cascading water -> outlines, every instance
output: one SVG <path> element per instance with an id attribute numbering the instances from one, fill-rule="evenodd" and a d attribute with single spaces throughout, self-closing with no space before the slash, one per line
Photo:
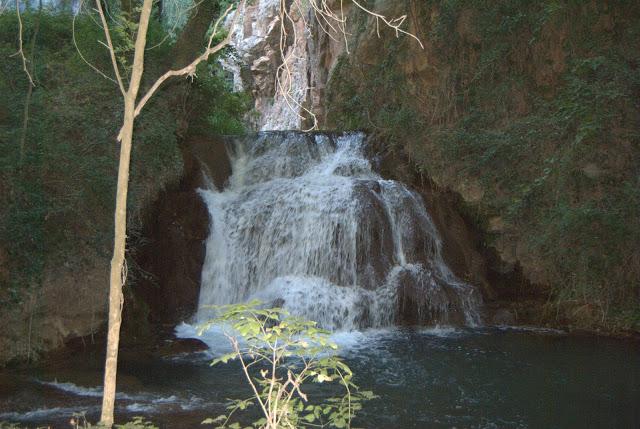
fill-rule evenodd
<path id="1" fill-rule="evenodd" d="M 203 320 L 210 316 L 206 306 L 243 302 L 256 298 L 270 305 L 282 306 L 292 313 L 317 321 L 321 327 L 332 330 L 347 330 L 386 326 L 405 320 L 422 324 L 479 324 L 481 300 L 475 288 L 457 279 L 442 260 L 440 238 L 420 196 L 399 182 L 384 180 L 374 172 L 363 152 L 363 133 L 350 133 L 338 135 L 291 132 L 263 132 L 255 136 L 230 140 L 227 145 L 233 172 L 224 190 L 209 189 L 200 191 L 210 213 L 211 227 L 207 243 L 197 319 Z"/>

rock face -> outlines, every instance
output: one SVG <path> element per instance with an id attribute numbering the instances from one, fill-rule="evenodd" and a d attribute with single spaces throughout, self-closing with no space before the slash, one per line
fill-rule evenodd
<path id="1" fill-rule="evenodd" d="M 196 190 L 201 186 L 208 186 L 209 182 L 221 187 L 230 175 L 230 167 L 223 142 L 212 138 L 195 136 L 184 142 L 184 174 L 178 182 L 166 186 L 145 209 L 142 218 L 143 229 L 130 234 L 128 245 L 128 281 L 125 290 L 125 304 L 123 310 L 123 341 L 132 342 L 149 339 L 151 324 L 174 324 L 187 319 L 195 313 L 200 286 L 200 277 L 204 255 L 204 243 L 208 230 L 208 213 Z M 40 354 L 61 347 L 74 338 L 93 336 L 82 341 L 92 342 L 94 333 L 101 342 L 99 332 L 106 327 L 109 269 L 109 256 L 88 247 L 77 253 L 84 256 L 73 260 L 49 262 L 45 267 L 41 287 L 20 302 L 0 311 L 0 323 L 5 327 L 0 339 L 0 366 L 12 360 L 20 361 L 35 360 Z M 8 282 L 11 272 L 5 260 L 5 251 L 0 247 L 0 281 Z"/>
<path id="2" fill-rule="evenodd" d="M 34 360 L 43 352 L 62 346 L 67 340 L 92 334 L 99 330 L 106 319 L 109 259 L 97 254 L 90 249 L 86 249 L 84 260 L 46 266 L 41 288 L 22 302 L 14 304 L 17 308 L 0 312 L 0 321 L 5 332 L 0 337 L 0 365 L 13 359 Z"/>
<path id="3" fill-rule="evenodd" d="M 485 301 L 486 324 L 504 324 L 504 314 L 511 314 L 510 309 L 514 302 L 526 301 L 518 305 L 517 315 L 512 315 L 512 324 L 535 324 L 541 322 L 541 304 L 546 298 L 544 294 L 536 294 L 529 281 L 523 274 L 519 266 L 505 262 L 495 250 L 487 246 L 484 237 L 486 233 L 464 214 L 468 203 L 461 194 L 440 186 L 432 180 L 419 174 L 403 154 L 386 150 L 385 143 L 372 138 L 369 149 L 377 162 L 376 169 L 384 177 L 410 184 L 423 197 L 428 211 L 442 239 L 442 257 L 450 268 L 460 279 L 473 285 L 481 291 Z M 414 323 L 409 317 L 404 323 Z M 414 306 L 413 302 L 404 305 Z"/>
<path id="4" fill-rule="evenodd" d="M 376 20 L 351 5 L 343 10 L 347 20 L 348 41 L 328 35 L 318 23 L 309 9 L 302 11 L 308 26 L 304 29 L 298 12 L 291 13 L 297 30 L 302 35 L 294 46 L 288 38 L 284 52 L 296 58 L 290 63 L 295 97 L 289 104 L 277 91 L 275 75 L 279 72 L 282 80 L 280 42 L 279 0 L 258 0 L 244 11 L 233 43 L 238 55 L 227 62 L 235 77 L 236 87 L 248 90 L 253 94 L 258 115 L 256 128 L 262 130 L 302 129 L 313 124 L 306 110 L 313 112 L 320 127 L 332 127 L 335 121 L 327 121 L 328 88 L 339 86 L 338 63 L 348 54 L 352 62 L 362 68 L 375 67 L 385 62 L 389 53 L 403 58 L 400 67 L 403 81 L 410 89 L 409 96 L 427 100 L 442 85 L 442 73 L 449 67 L 442 59 L 437 44 L 418 23 L 418 16 L 430 16 L 434 23 L 441 11 L 436 7 L 414 2 L 375 1 L 368 5 L 370 9 L 388 17 L 408 16 L 404 28 L 419 36 L 425 48 L 410 40 L 402 45 L 402 53 L 388 51 L 388 43 L 393 42 L 395 34 L 382 26 L 379 35 Z M 436 223 L 444 238 L 443 255 L 457 275 L 481 287 L 486 298 L 518 295 L 524 288 L 509 286 L 503 291 L 501 286 L 509 282 L 524 286 L 530 280 L 544 285 L 549 282 L 536 259 L 520 249 L 513 231 L 509 231 L 502 218 L 494 217 L 487 229 L 504 237 L 491 249 L 486 248 L 480 231 L 459 213 L 463 206 L 478 204 L 487 196 L 485 187 L 473 178 L 460 180 L 447 170 L 426 173 L 430 176 L 426 181 L 411 168 L 403 170 L 402 164 L 412 162 L 404 156 L 388 157 L 381 169 L 383 176 L 400 180 L 413 185 L 425 195 Z M 561 50 L 544 48 L 545 44 L 558 45 L 553 37 L 546 37 L 535 45 L 535 52 L 548 67 L 537 71 L 537 80 L 554 83 L 565 66 Z M 475 12 L 469 9 L 463 11 L 456 24 L 457 35 L 467 44 L 473 46 L 481 43 L 481 37 L 474 25 Z M 438 106 L 422 103 L 427 116 L 434 116 Z M 330 1 L 328 5 L 339 12 L 340 2 Z M 388 153 L 388 148 L 377 147 L 379 153 Z M 363 183 L 362 192 L 370 192 Z M 525 102 L 520 110 L 528 109 Z M 489 286 L 489 277 L 495 286 Z"/>
<path id="5" fill-rule="evenodd" d="M 183 155 L 185 162 L 184 175 L 180 182 L 168 187 L 157 199 L 153 206 L 148 210 L 141 242 L 134 256 L 141 273 L 147 274 L 137 279 L 134 286 L 134 301 L 139 307 L 133 309 L 127 328 L 135 329 L 136 318 L 143 317 L 148 322 L 164 324 L 174 324 L 190 319 L 196 311 L 202 266 L 205 254 L 204 242 L 208 234 L 209 217 L 205 206 L 197 191 L 198 187 L 209 187 L 211 181 L 214 186 L 222 187 L 231 172 L 229 162 L 223 141 L 208 137 L 195 137 L 188 138 L 183 149 Z M 139 308 L 143 304 L 148 308 Z"/>
<path id="6" fill-rule="evenodd" d="M 637 244 L 640 231 L 637 185 L 638 150 L 628 146 L 632 139 L 619 130 L 640 128 L 637 82 L 619 76 L 635 74 L 640 47 L 623 36 L 636 29 L 640 10 L 639 4 L 598 2 L 564 3 L 552 11 L 545 2 L 516 5 L 505 0 L 482 4 L 441 1 L 370 1 L 377 12 L 389 16 L 407 15 L 406 28 L 422 39 L 424 48 L 407 37 L 396 39 L 391 31 L 382 29 L 378 40 L 374 21 L 363 17 L 353 29 L 349 52 L 328 73 L 325 126 L 331 129 L 365 129 L 381 140 L 381 151 L 402 154 L 400 161 L 419 171 L 434 190 L 458 196 L 458 212 L 464 213 L 468 223 L 481 233 L 489 277 L 508 277 L 512 283 L 496 282 L 496 297 L 511 300 L 553 294 L 562 304 L 547 313 L 548 322 L 609 329 L 614 325 L 640 328 L 628 315 L 638 313 L 640 297 L 637 292 L 638 266 L 640 255 Z M 609 101 L 606 106 L 596 103 L 603 95 Z M 420 181 L 402 180 L 420 187 Z M 598 132 L 585 132 L 596 124 Z M 396 175 L 397 163 L 388 171 Z"/>
<path id="7" fill-rule="evenodd" d="M 282 55 L 300 50 L 300 46 L 287 46 L 282 54 L 279 49 L 280 35 L 279 0 L 260 0 L 251 4 L 246 4 L 244 10 L 240 11 L 241 17 L 235 29 L 232 44 L 236 51 L 234 55 L 224 60 L 223 64 L 234 74 L 234 85 L 237 90 L 246 90 L 251 93 L 255 101 L 255 109 L 260 114 L 254 125 L 259 129 L 293 129 L 298 127 L 299 123 L 297 112 L 290 109 L 283 109 L 284 101 L 280 97 L 276 97 L 276 73 L 282 63 Z M 301 63 L 298 68 L 293 71 L 296 84 L 300 86 L 299 91 L 306 83 L 306 79 L 297 73 L 306 69 Z M 303 54 L 302 59 L 307 56 Z"/>
<path id="8" fill-rule="evenodd" d="M 300 2 L 301 8 L 291 3 L 287 12 L 290 18 L 286 27 L 289 36 L 283 36 L 283 49 L 280 48 L 281 34 L 280 0 L 258 0 L 251 4 L 247 4 L 235 29 L 232 44 L 236 52 L 222 62 L 233 73 L 235 89 L 249 91 L 253 96 L 258 117 L 253 125 L 259 130 L 273 130 L 304 129 L 314 125 L 310 113 L 316 115 L 318 122 L 322 124 L 324 95 L 329 73 L 345 48 L 344 40 L 326 34 L 316 22 L 307 2 Z M 329 0 L 328 4 L 339 10 L 339 2 Z M 347 17 L 351 8 L 347 5 L 343 10 Z M 288 96 L 284 97 L 282 88 L 286 88 Z"/>

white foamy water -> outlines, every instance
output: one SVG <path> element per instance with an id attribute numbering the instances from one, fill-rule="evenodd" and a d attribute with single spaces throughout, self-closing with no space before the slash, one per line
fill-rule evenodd
<path id="1" fill-rule="evenodd" d="M 140 392 L 133 394 L 118 392 L 115 397 L 120 401 L 119 406 L 124 411 L 133 413 L 138 412 L 148 414 L 164 413 L 170 410 L 181 410 L 186 411 L 206 408 L 210 403 L 195 395 L 184 397 L 173 394 L 166 396 L 160 395 L 156 393 Z M 82 405 L 74 408 L 62 407 L 40 408 L 18 412 L 9 412 L 0 414 L 0 421 L 31 421 L 64 417 L 70 417 L 79 412 L 94 412 L 100 408 L 96 405 Z M 72 396 L 98 399 L 102 398 L 102 387 L 92 387 L 80 386 L 70 382 L 34 380 L 34 382 L 66 393 Z"/>
<path id="2" fill-rule="evenodd" d="M 40 380 L 36 380 L 36 382 L 42 385 L 48 386 L 67 393 L 77 396 L 98 398 L 102 398 L 103 389 L 101 386 L 91 387 L 80 386 L 70 382 L 46 381 Z M 154 401 L 157 397 L 151 394 L 140 393 L 134 394 L 129 394 L 121 392 L 116 392 L 116 398 L 121 400 L 136 401 L 144 400 L 142 401 Z"/>
<path id="3" fill-rule="evenodd" d="M 80 411 L 88 412 L 98 410 L 99 406 L 94 406 L 92 407 L 85 407 L 80 409 L 77 407 L 74 408 L 70 407 L 62 407 L 40 408 L 25 412 L 12 412 L 0 413 L 0 422 L 10 421 L 11 422 L 25 422 L 37 420 L 48 419 L 59 417 L 71 417 Z"/>
<path id="4" fill-rule="evenodd" d="M 364 135 L 357 133 L 336 135 L 293 132 L 268 132 L 227 142 L 233 173 L 224 190 L 208 189 L 199 191 L 209 210 L 211 223 L 203 268 L 197 320 L 201 323 L 213 315 L 206 306 L 237 303 L 258 299 L 268 305 L 281 306 L 293 314 L 317 321 L 321 327 L 334 331 L 347 331 L 386 327 L 403 320 L 426 325 L 455 324 L 473 326 L 480 324 L 481 299 L 475 288 L 457 279 L 446 265 L 441 256 L 441 240 L 420 195 L 399 182 L 382 179 L 373 169 L 363 150 Z M 211 332 L 208 344 L 220 339 L 220 332 Z"/>
<path id="5" fill-rule="evenodd" d="M 79 396 L 92 397 L 102 397 L 103 390 L 102 387 L 87 387 L 79 386 L 73 383 L 67 382 L 49 381 L 35 380 L 40 384 L 47 386 L 75 395 Z M 122 393 L 118 393 L 119 397 L 122 398 Z"/>

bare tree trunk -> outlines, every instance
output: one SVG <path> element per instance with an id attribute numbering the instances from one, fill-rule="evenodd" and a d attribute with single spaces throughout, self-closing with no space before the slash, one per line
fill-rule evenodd
<path id="1" fill-rule="evenodd" d="M 104 386 L 101 419 L 101 424 L 108 427 L 112 427 L 114 420 L 114 411 L 116 387 L 117 364 L 120 332 L 122 318 L 123 296 L 122 289 L 126 281 L 125 259 L 126 237 L 126 218 L 129 172 L 134 120 L 134 103 L 127 94 L 122 135 L 117 187 L 115 218 L 114 250 L 111 262 L 110 279 L 108 328 L 104 378 Z"/>
<path id="2" fill-rule="evenodd" d="M 105 363 L 103 399 L 100 425 L 112 428 L 114 421 L 114 414 L 118 353 L 122 317 L 123 295 L 122 289 L 126 279 L 125 253 L 126 245 L 127 202 L 129 175 L 135 113 L 135 104 L 144 68 L 144 58 L 147 32 L 152 5 L 152 0 L 144 0 L 142 7 L 134 51 L 133 67 L 128 89 L 124 96 L 124 109 L 123 126 L 119 135 L 121 145 L 116 196 L 114 246 L 110 275 L 109 309 L 107 343 Z"/>
<path id="3" fill-rule="evenodd" d="M 215 23 L 204 52 L 189 64 L 178 70 L 170 70 L 160 77 L 141 99 L 136 103 L 144 68 L 144 58 L 147 32 L 152 8 L 153 0 L 143 0 L 134 49 L 134 56 L 131 77 L 126 91 L 118 67 L 107 21 L 100 0 L 96 0 L 97 10 L 100 16 L 118 85 L 123 95 L 124 107 L 123 125 L 118 136 L 121 146 L 116 197 L 116 206 L 114 218 L 114 246 L 110 275 L 108 328 L 105 364 L 103 398 L 100 425 L 112 428 L 114 421 L 114 416 L 118 354 L 123 302 L 123 290 L 127 276 L 125 259 L 126 239 L 127 199 L 131 153 L 135 118 L 162 83 L 174 76 L 193 75 L 198 64 L 222 49 L 230 42 L 231 31 L 225 39 L 213 47 L 213 40 L 221 23 L 233 8 L 232 3 Z M 237 21 L 239 14 L 235 15 L 232 27 Z M 239 4 L 244 5 L 245 0 L 241 0 Z"/>

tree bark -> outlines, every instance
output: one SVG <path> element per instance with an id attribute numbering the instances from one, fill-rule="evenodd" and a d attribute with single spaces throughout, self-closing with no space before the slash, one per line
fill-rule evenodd
<path id="1" fill-rule="evenodd" d="M 120 330 L 122 318 L 123 296 L 122 290 L 126 279 L 125 262 L 126 232 L 126 218 L 129 172 L 134 120 L 134 103 L 127 94 L 122 134 L 116 200 L 114 246 L 113 256 L 111 261 L 110 280 L 108 329 L 104 379 L 104 385 L 101 420 L 101 424 L 108 427 L 112 427 L 114 420 L 114 411 L 116 387 L 117 365 Z"/>
<path id="2" fill-rule="evenodd" d="M 134 51 L 134 58 L 133 67 L 128 89 L 124 96 L 124 110 L 123 125 L 119 135 L 121 145 L 116 196 L 116 206 L 114 218 L 114 247 L 110 275 L 109 307 L 108 328 L 104 378 L 104 386 L 101 419 L 100 424 L 107 427 L 112 427 L 114 422 L 114 413 L 119 340 L 122 317 L 123 295 L 122 289 L 126 279 L 125 252 L 126 245 L 127 201 L 130 163 L 135 115 L 135 104 L 144 68 L 144 58 L 147 32 L 152 6 L 152 0 L 144 0 L 142 7 Z"/>
<path id="3" fill-rule="evenodd" d="M 144 58 L 147 33 L 153 0 L 144 0 L 140 14 L 134 50 L 134 60 L 128 89 L 124 91 L 119 75 L 118 65 L 114 58 L 114 51 L 103 10 L 98 3 L 97 9 L 104 24 L 104 30 L 116 75 L 123 95 L 124 103 L 123 125 L 118 136 L 121 146 L 118 175 L 114 221 L 114 247 L 110 275 L 109 308 L 107 340 L 105 363 L 103 398 L 100 425 L 112 428 L 114 421 L 114 413 L 118 356 L 123 300 L 123 288 L 127 277 L 125 258 L 128 184 L 134 125 L 136 116 L 163 82 L 173 76 L 181 76 L 193 73 L 199 63 L 208 59 L 210 55 L 217 52 L 229 43 L 231 33 L 221 42 L 214 46 L 211 46 L 217 30 L 222 21 L 232 9 L 230 5 L 223 15 L 219 17 L 215 24 L 204 53 L 180 70 L 171 70 L 161 76 L 136 105 L 139 90 L 144 68 Z M 244 0 L 239 3 L 244 5 Z"/>

